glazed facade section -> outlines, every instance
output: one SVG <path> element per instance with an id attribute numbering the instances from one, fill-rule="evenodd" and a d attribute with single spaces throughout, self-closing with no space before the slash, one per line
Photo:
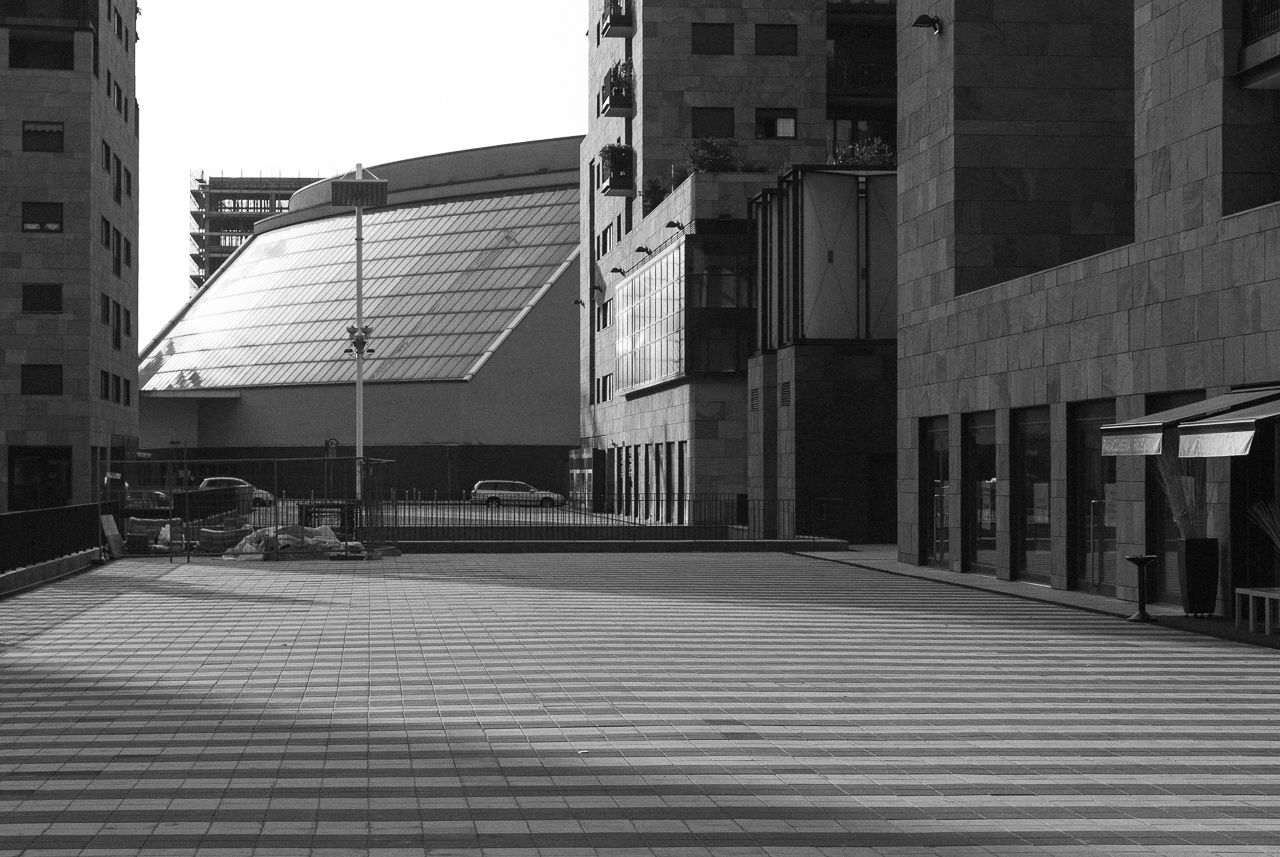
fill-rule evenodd
<path id="1" fill-rule="evenodd" d="M 365 372 L 369 382 L 469 379 L 542 292 L 576 247 L 578 194 L 571 189 L 453 201 L 368 212 L 364 219 L 364 311 L 374 329 L 376 351 Z M 281 228 L 257 236 L 212 283 L 175 326 L 142 358 L 144 391 L 354 382 L 354 363 L 344 352 L 342 333 L 354 318 L 355 218 L 349 214 Z"/>

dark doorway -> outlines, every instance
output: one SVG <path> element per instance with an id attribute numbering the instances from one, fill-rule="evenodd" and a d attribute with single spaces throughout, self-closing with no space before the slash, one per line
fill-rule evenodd
<path id="1" fill-rule="evenodd" d="M 949 451 L 950 442 L 947 417 L 938 417 L 921 421 L 920 496 L 921 547 L 920 558 L 921 564 L 944 568 L 949 568 L 950 548 L 948 505 L 950 472 Z"/>
<path id="2" fill-rule="evenodd" d="M 964 568 L 966 572 L 995 575 L 997 568 L 998 545 L 996 420 L 994 412 L 972 414 L 965 416 L 962 459 L 963 476 L 962 515 L 963 520 Z"/>
<path id="3" fill-rule="evenodd" d="M 72 447 L 29 447 L 10 447 L 8 466 L 9 489 L 8 494 L 8 507 L 10 511 L 21 511 L 70 505 L 72 496 Z"/>
<path id="4" fill-rule="evenodd" d="M 1020 580 L 1047 585 L 1051 584 L 1051 513 L 1050 494 L 1051 468 L 1050 417 L 1049 408 L 1032 408 L 1014 412 L 1012 422 L 1011 516 L 1013 553 L 1013 576 Z"/>
<path id="5" fill-rule="evenodd" d="M 1069 415 L 1068 486 L 1069 588 L 1114 597 L 1116 590 L 1116 517 L 1118 513 L 1116 498 L 1116 462 L 1114 456 L 1102 456 L 1101 427 L 1115 422 L 1115 400 L 1080 403 L 1072 406 Z"/>

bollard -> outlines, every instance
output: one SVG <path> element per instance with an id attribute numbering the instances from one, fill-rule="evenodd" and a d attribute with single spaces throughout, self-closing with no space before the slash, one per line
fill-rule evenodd
<path id="1" fill-rule="evenodd" d="M 1146 612 L 1146 568 L 1157 559 L 1157 555 L 1133 555 L 1124 558 L 1136 567 L 1138 576 L 1137 583 L 1138 611 L 1126 621 L 1145 623 L 1153 623 L 1157 621 Z"/>

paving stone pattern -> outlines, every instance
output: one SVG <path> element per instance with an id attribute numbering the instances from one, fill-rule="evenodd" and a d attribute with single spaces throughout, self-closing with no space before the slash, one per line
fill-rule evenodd
<path id="1" fill-rule="evenodd" d="M 0 603 L 0 855 L 631 855 L 909 855 L 1280 854 L 1280 687 L 1277 651 L 1124 623 L 1112 617 L 793 555 L 655 555 L 417 556 L 362 563 L 123 562 Z"/>

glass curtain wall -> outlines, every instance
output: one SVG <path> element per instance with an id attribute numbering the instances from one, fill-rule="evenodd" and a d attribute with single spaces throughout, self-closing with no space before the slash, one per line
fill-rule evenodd
<path id="1" fill-rule="evenodd" d="M 1051 583 L 1051 515 L 1050 492 L 1051 472 L 1050 409 L 1041 407 L 1017 411 L 1012 413 L 1011 486 L 1011 516 L 1014 578 L 1047 585 Z"/>
<path id="2" fill-rule="evenodd" d="M 1071 588 L 1114 597 L 1116 590 L 1116 457 L 1102 455 L 1101 426 L 1116 422 L 1115 400 L 1079 403 L 1071 407 L 1069 417 L 1068 481 L 1069 579 Z"/>
<path id="3" fill-rule="evenodd" d="M 920 468 L 920 480 L 921 564 L 945 568 L 949 567 L 950 553 L 950 536 L 947 498 L 950 490 L 949 431 L 947 417 L 938 417 L 921 421 Z"/>
<path id="4" fill-rule="evenodd" d="M 964 425 L 964 446 L 962 452 L 964 479 L 962 502 L 964 545 L 964 567 L 967 572 L 995 575 L 997 565 L 997 520 L 996 419 L 993 411 L 966 415 Z"/>

